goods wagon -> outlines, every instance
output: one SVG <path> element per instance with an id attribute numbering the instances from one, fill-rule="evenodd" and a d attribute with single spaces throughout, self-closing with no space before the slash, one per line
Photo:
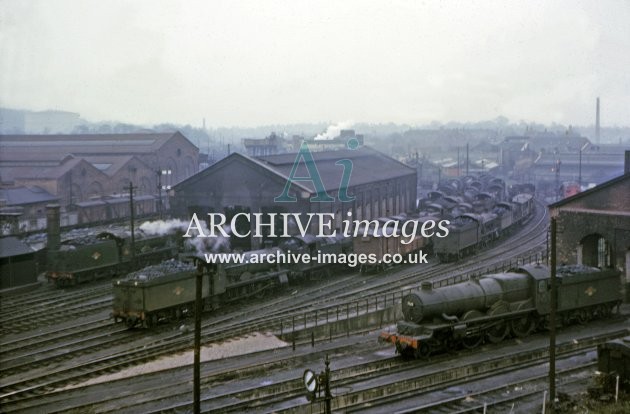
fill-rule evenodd
<path id="1" fill-rule="evenodd" d="M 427 216 L 418 218 L 394 217 L 384 217 L 374 220 L 372 224 L 362 226 L 358 228 L 358 236 L 353 238 L 353 254 L 358 255 L 363 255 L 374 258 L 370 262 L 361 264 L 360 269 L 361 273 L 377 272 L 393 265 L 393 263 L 387 263 L 382 260 L 386 254 L 390 258 L 397 254 L 403 260 L 423 249 L 428 249 L 430 238 L 422 237 L 421 230 L 423 225 L 431 226 L 433 231 L 437 231 L 437 223 L 434 217 Z M 403 226 L 407 229 L 413 229 L 414 225 L 418 230 L 413 238 L 401 236 Z M 394 229 L 392 222 L 398 223 L 397 231 L 400 236 L 392 236 Z"/>

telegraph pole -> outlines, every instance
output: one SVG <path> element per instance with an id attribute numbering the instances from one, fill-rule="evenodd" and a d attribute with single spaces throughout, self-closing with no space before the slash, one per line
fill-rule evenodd
<path id="1" fill-rule="evenodd" d="M 131 180 L 127 189 L 129 190 L 130 204 L 130 217 L 131 239 L 131 255 L 132 259 L 135 258 L 135 240 L 134 217 L 134 209 L 133 194 L 133 190 L 137 188 L 133 186 Z"/>
<path id="2" fill-rule="evenodd" d="M 561 197 L 560 189 L 560 185 L 559 181 L 560 177 L 560 170 L 561 162 L 559 158 L 556 162 L 555 169 L 555 191 L 556 201 L 559 201 Z"/>
<path id="3" fill-rule="evenodd" d="M 201 260 L 197 260 L 196 282 L 195 301 L 195 314 L 194 355 L 194 370 L 193 374 L 194 378 L 194 414 L 200 414 L 200 348 L 201 326 L 202 298 L 202 286 L 203 270 L 204 268 Z"/>
<path id="4" fill-rule="evenodd" d="M 461 147 L 457 146 L 457 176 L 460 177 L 461 175 L 460 157 L 460 148 Z"/>
<path id="5" fill-rule="evenodd" d="M 162 171 L 158 169 L 157 174 L 157 179 L 158 183 L 157 187 L 158 191 L 158 207 L 159 219 L 161 220 L 163 219 L 163 215 L 162 210 L 163 212 L 162 197 L 162 186 L 161 179 Z"/>
<path id="6" fill-rule="evenodd" d="M 556 213 L 552 211 L 551 218 L 551 241 L 550 282 L 551 297 L 550 304 L 550 337 L 549 351 L 549 393 L 551 413 L 555 413 L 555 407 L 556 387 L 555 382 L 556 338 L 556 319 L 557 297 L 556 274 L 556 263 L 557 259 L 556 254 L 556 234 L 557 230 L 556 217 Z"/>
<path id="7" fill-rule="evenodd" d="M 579 169 L 578 180 L 579 190 L 581 193 L 582 177 L 582 170 L 581 172 L 582 166 L 582 150 L 580 147 L 579 156 Z"/>

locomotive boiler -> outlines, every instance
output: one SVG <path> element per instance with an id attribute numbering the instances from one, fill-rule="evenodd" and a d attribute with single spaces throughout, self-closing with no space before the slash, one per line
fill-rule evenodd
<path id="1" fill-rule="evenodd" d="M 538 264 L 520 267 L 505 273 L 487 275 L 462 283 L 434 289 L 431 282 L 424 282 L 419 289 L 402 297 L 402 309 L 404 320 L 398 321 L 396 333 L 383 332 L 379 339 L 394 344 L 400 354 L 424 357 L 436 351 L 463 346 L 471 349 L 486 341 L 496 343 L 508 336 L 523 337 L 538 329 L 545 328 L 548 324 L 551 300 L 549 268 Z M 558 268 L 557 313 L 559 319 L 564 325 L 576 322 L 584 323 L 593 318 L 608 317 L 614 308 L 621 303 L 621 280 L 616 270 L 602 270 L 585 266 L 565 266 Z"/>

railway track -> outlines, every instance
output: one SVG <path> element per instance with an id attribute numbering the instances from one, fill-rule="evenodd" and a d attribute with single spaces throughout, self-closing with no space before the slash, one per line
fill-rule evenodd
<path id="1" fill-rule="evenodd" d="M 91 286 L 86 286 L 74 287 L 66 289 L 61 289 L 57 288 L 52 285 L 47 285 L 41 286 L 32 291 L 14 295 L 2 296 L 0 303 L 0 316 L 4 317 L 17 311 L 19 312 L 26 308 L 39 306 L 46 301 L 57 301 L 75 297 L 79 294 L 89 295 L 93 293 L 104 294 L 111 291 L 111 282 L 106 283 L 101 283 Z"/>
<path id="2" fill-rule="evenodd" d="M 525 374 L 523 379 L 511 382 L 498 386 L 491 386 L 484 390 L 467 393 L 465 397 L 460 396 L 432 403 L 417 406 L 407 409 L 398 411 L 399 414 L 418 412 L 447 413 L 477 413 L 486 409 L 501 412 L 514 412 L 514 408 L 524 401 L 535 398 L 539 406 L 542 406 L 542 397 L 548 386 L 548 372 L 534 376 Z M 590 376 L 597 366 L 596 362 L 583 362 L 578 365 L 556 370 L 558 387 L 576 382 L 581 382 Z M 566 365 L 575 361 L 580 356 L 587 357 L 592 356 L 593 352 L 578 351 L 556 361 L 558 365 Z M 375 404 L 371 404 L 370 410 L 361 409 L 360 412 L 378 412 L 374 410 Z M 354 412 L 354 410 L 347 410 L 347 412 Z M 526 371 L 531 368 L 528 368 L 520 371 Z M 581 377 L 575 379 L 576 375 Z"/>
<path id="3" fill-rule="evenodd" d="M 379 411 L 377 406 L 386 407 L 397 401 L 418 395 L 418 389 L 424 393 L 434 393 L 439 390 L 474 381 L 478 381 L 518 370 L 529 370 L 548 361 L 548 346 L 543 346 L 506 354 L 501 352 L 491 355 L 474 352 L 473 356 L 484 356 L 464 363 L 450 359 L 440 361 L 436 364 L 409 363 L 402 368 L 386 372 L 378 372 L 378 379 L 371 375 L 358 375 L 348 378 L 342 376 L 338 378 L 336 369 L 332 374 L 333 379 L 332 387 L 349 392 L 337 392 L 333 405 L 333 409 L 349 412 L 358 412 L 375 407 L 375 412 Z M 627 334 L 627 328 L 613 332 L 581 338 L 577 341 L 570 340 L 557 344 L 557 356 L 560 360 L 565 359 L 570 360 L 588 351 L 593 352 L 597 344 Z M 302 396 L 295 397 L 267 405 L 258 411 L 283 413 L 302 412 L 309 409 L 309 405 Z M 427 403 L 427 412 L 449 412 L 449 405 L 452 401 L 445 400 L 433 403 L 435 410 Z M 439 406 L 446 407 L 446 411 L 436 411 Z M 212 407 L 205 406 L 205 411 L 211 411 Z M 421 364 L 422 370 L 417 369 Z"/>
<path id="4" fill-rule="evenodd" d="M 495 390 L 488 388 L 478 392 L 468 392 L 456 398 L 424 403 L 431 412 L 451 412 L 458 400 L 491 401 L 498 405 L 508 400 L 496 397 L 510 385 L 527 389 L 544 380 L 537 372 L 530 373 L 534 367 L 539 366 L 547 360 L 546 345 L 538 345 L 529 349 L 525 343 L 512 350 L 512 345 L 494 346 L 496 352 L 462 351 L 455 363 L 452 355 L 443 354 L 426 361 L 405 360 L 399 357 L 382 357 L 366 362 L 338 362 L 338 357 L 332 363 L 333 393 L 341 401 L 358 401 L 354 403 L 344 403 L 333 407 L 345 412 L 364 411 L 380 412 L 398 401 L 423 395 L 440 395 L 438 390 L 471 382 L 480 383 L 485 379 L 520 370 L 528 374 L 525 378 L 511 383 L 506 382 Z M 249 365 L 237 373 L 202 367 L 202 412 L 308 412 L 318 409 L 310 406 L 305 399 L 301 375 L 304 366 L 318 367 L 325 353 L 340 354 L 342 346 L 327 349 L 319 348 L 314 352 L 310 351 L 306 361 L 303 354 Z M 70 404 L 57 412 L 82 412 L 93 409 L 99 412 L 134 413 L 178 413 L 190 411 L 190 368 L 181 367 L 135 379 L 136 392 L 129 390 L 129 381 L 119 380 L 109 386 L 105 383 L 101 389 L 107 392 L 107 398 L 95 400 L 96 406 L 89 402 Z M 567 365 L 574 369 L 576 358 L 587 353 L 593 354 L 594 345 L 610 338 L 627 334 L 627 329 L 621 329 L 578 338 L 577 343 L 568 334 L 558 345 L 558 366 Z M 373 353 L 373 350 L 357 347 L 348 347 L 347 354 Z M 579 369 L 588 369 L 590 363 L 588 357 L 585 365 L 580 365 Z M 159 378 L 170 377 L 169 384 L 164 384 Z M 452 373 L 445 374 L 443 366 L 448 366 Z M 56 397 L 60 402 L 65 394 L 60 393 Z M 133 402 L 129 402 L 129 393 L 134 395 Z M 510 395 L 512 401 L 517 401 L 517 395 Z M 258 378 L 251 378 L 251 374 L 257 374 Z M 536 343 L 545 342 L 542 337 Z M 31 405 L 34 410 L 39 405 Z M 559 374 L 565 371 L 561 368 Z"/>
<path id="5" fill-rule="evenodd" d="M 369 278 L 353 276 L 343 277 L 316 292 L 304 290 L 295 295 L 271 301 L 262 308 L 267 310 L 262 312 L 261 306 L 254 306 L 248 310 L 241 307 L 237 319 L 233 313 L 227 312 L 222 315 L 216 315 L 203 325 L 203 338 L 204 342 L 220 340 L 254 331 L 264 331 L 281 325 L 288 317 L 310 309 L 326 309 L 326 315 L 347 296 L 350 289 L 354 289 L 353 293 L 360 296 L 362 290 L 372 289 L 372 291 L 387 289 L 394 291 L 400 287 L 392 287 L 393 281 L 399 285 L 432 277 L 442 274 L 452 274 L 467 265 L 468 261 L 464 264 L 446 265 L 431 265 L 431 272 L 427 274 L 426 264 L 421 271 L 398 270 L 388 272 L 387 278 L 378 275 Z M 87 363 L 65 369 L 52 370 L 43 376 L 26 378 L 3 385 L 0 401 L 4 403 L 43 394 L 55 387 L 74 382 L 105 372 L 117 370 L 123 367 L 154 359 L 159 356 L 189 348 L 193 336 L 179 333 L 165 336 L 145 345 L 141 352 L 133 351 L 125 351 L 95 358 L 94 364 Z M 523 236 L 522 232 L 542 234 L 539 226 L 544 218 L 544 213 L 535 225 L 522 230 L 516 235 Z M 493 259 L 506 253 L 489 254 L 489 258 L 477 261 L 479 268 L 488 267 Z M 336 305 L 329 301 L 327 305 L 325 299 L 339 295 Z M 85 352 L 79 346 L 74 352 Z M 512 255 L 520 252 L 512 249 Z M 518 245 L 522 247 L 522 238 Z M 27 363 L 20 366 L 27 367 Z"/>
<path id="6" fill-rule="evenodd" d="M 25 299 L 19 303 L 3 308 L 0 317 L 0 335 L 7 336 L 24 332 L 63 321 L 74 319 L 78 316 L 87 315 L 95 311 L 109 308 L 111 304 L 111 284 L 81 290 L 67 291 L 52 290 L 42 297 L 36 294 L 31 301 Z"/>

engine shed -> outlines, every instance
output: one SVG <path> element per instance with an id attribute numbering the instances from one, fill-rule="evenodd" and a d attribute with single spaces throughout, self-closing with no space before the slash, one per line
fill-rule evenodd
<path id="1" fill-rule="evenodd" d="M 229 221 L 237 213 L 299 213 L 303 215 L 310 213 L 328 213 L 334 216 L 332 229 L 341 229 L 342 220 L 368 220 L 410 212 L 415 209 L 417 170 L 368 147 L 360 147 L 355 149 L 312 152 L 312 160 L 320 177 L 329 201 L 314 200 L 322 195 L 321 189 L 315 188 L 314 181 L 296 179 L 291 182 L 288 191 L 288 197 L 292 201 L 276 201 L 284 193 L 289 177 L 312 177 L 312 169 L 307 169 L 305 159 L 298 157 L 299 153 L 294 153 L 255 157 L 234 153 L 208 168 L 174 186 L 173 211 L 175 216 L 189 220 L 193 212 L 202 217 L 209 213 L 224 213 Z M 246 250 L 262 247 L 265 236 L 248 238 L 241 246 L 231 246 Z M 345 193 L 352 201 L 344 200 L 343 176 L 348 173 L 349 177 Z M 317 224 L 313 219 L 309 232 L 316 232 Z M 238 231 L 244 234 L 249 228 L 244 227 Z M 352 167 L 345 170 L 344 161 Z"/>
<path id="2" fill-rule="evenodd" d="M 625 289 L 625 301 L 630 302 L 630 166 L 626 164 L 626 173 L 618 177 L 603 183 L 593 188 L 564 199 L 549 206 L 551 215 L 557 217 L 557 259 L 559 264 L 582 264 L 603 269 L 614 269 L 621 272 Z"/>

